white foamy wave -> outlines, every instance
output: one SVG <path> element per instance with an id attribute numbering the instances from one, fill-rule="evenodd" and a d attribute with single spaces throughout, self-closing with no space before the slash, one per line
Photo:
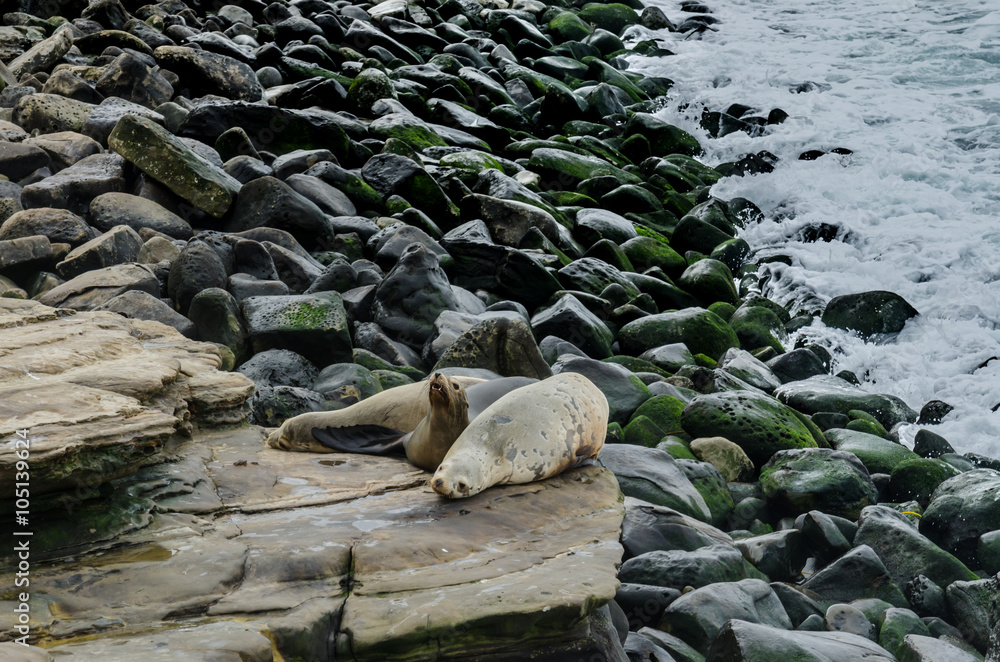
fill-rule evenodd
<path id="1" fill-rule="evenodd" d="M 975 0 L 938 3 L 899 0 L 877 3 L 855 0 L 834 3 L 793 0 L 707 0 L 720 24 L 699 39 L 635 28 L 635 38 L 655 38 L 677 55 L 663 58 L 634 58 L 633 69 L 677 81 L 670 103 L 659 116 L 694 133 L 707 148 L 706 161 L 715 165 L 766 149 L 781 159 L 773 173 L 722 180 L 713 191 L 722 198 L 744 196 L 759 205 L 770 219 L 742 234 L 756 249 L 769 248 L 792 257 L 792 265 L 771 265 L 766 294 L 786 305 L 812 307 L 840 294 L 880 289 L 895 291 L 921 311 L 896 338 L 882 343 L 863 342 L 853 335 L 816 325 L 800 333 L 835 350 L 838 369 L 853 370 L 871 391 L 893 393 L 917 410 L 930 399 L 942 399 L 956 408 L 936 429 L 959 450 L 1000 456 L 1000 414 L 990 410 L 1000 402 L 1000 360 L 988 361 L 1000 353 L 1000 42 L 1000 13 Z M 745 103 L 761 115 L 780 107 L 790 118 L 755 139 L 739 132 L 712 141 L 698 123 L 703 109 L 723 111 L 732 103 Z M 840 227 L 834 242 L 800 242 L 802 228 L 821 224 Z M 802 151 L 852 149 L 851 156 L 826 155 L 814 161 L 797 160 Z M 658 4 L 677 23 L 686 16 L 673 1 Z M 810 82 L 813 91 L 796 92 Z"/>

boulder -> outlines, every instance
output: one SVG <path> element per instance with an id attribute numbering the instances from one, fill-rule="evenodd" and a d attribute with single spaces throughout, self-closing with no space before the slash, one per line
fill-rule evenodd
<path id="1" fill-rule="evenodd" d="M 907 320 L 918 315 L 918 311 L 897 294 L 886 291 L 871 291 L 861 293 L 838 296 L 829 301 L 822 315 L 823 324 L 836 328 L 855 331 L 864 339 L 877 334 L 896 333 L 902 330 Z"/>
<path id="2" fill-rule="evenodd" d="M 624 425 L 640 405 L 650 398 L 649 390 L 636 375 L 622 365 L 581 357 L 566 355 L 559 358 L 552 366 L 552 373 L 572 372 L 584 375 L 600 389 L 607 399 L 611 411 L 610 420 Z"/>
<path id="3" fill-rule="evenodd" d="M 208 161 L 165 129 L 149 119 L 126 115 L 119 120 L 108 139 L 109 148 L 115 151 L 148 175 L 194 206 L 218 218 L 228 211 L 240 189 L 240 184 L 219 167 Z"/>
<path id="4" fill-rule="evenodd" d="M 252 68 L 236 59 L 228 56 L 183 46 L 161 46 L 152 53 L 158 65 L 177 74 L 181 83 L 181 90 L 188 89 L 193 91 L 192 96 L 214 95 L 238 101 L 255 102 L 264 98 L 264 91 Z"/>
<path id="5" fill-rule="evenodd" d="M 877 503 L 877 491 L 867 469 L 852 453 L 815 448 L 809 449 L 779 451 L 761 468 L 760 481 L 769 504 L 777 513 L 795 515 L 815 510 L 831 515 L 856 519 L 863 508 Z"/>
<path id="6" fill-rule="evenodd" d="M 622 543 L 624 547 L 626 560 L 649 552 L 676 550 L 689 551 L 719 545 L 732 545 L 733 542 L 729 535 L 708 524 L 667 507 L 655 505 L 632 497 L 625 497 L 626 515 L 622 525 Z"/>
<path id="7" fill-rule="evenodd" d="M 824 434 L 833 448 L 840 451 L 849 452 L 857 456 L 864 464 L 870 473 L 880 473 L 891 474 L 895 467 L 905 461 L 920 459 L 917 455 L 904 446 L 872 434 L 848 429 L 831 429 Z"/>
<path id="8" fill-rule="evenodd" d="M 996 504 L 996 496 L 1000 487 L 1000 473 L 990 469 L 975 469 L 951 478 L 940 484 L 935 491 L 920 523 L 920 532 L 942 547 L 967 563 L 975 564 L 977 544 L 981 536 L 1000 529 L 1000 511 Z"/>
<path id="9" fill-rule="evenodd" d="M 810 415 L 820 412 L 833 412 L 845 414 L 852 410 L 864 411 L 874 416 L 887 430 L 901 422 L 915 422 L 918 414 L 910 408 L 900 399 L 895 396 L 871 393 L 832 375 L 821 375 L 806 379 L 787 383 L 775 391 L 775 396 L 784 403 L 805 414 Z"/>
<path id="10" fill-rule="evenodd" d="M 243 301 L 243 311 L 248 333 L 255 353 L 270 349 L 287 349 L 297 353 L 318 366 L 351 360 L 351 341 L 347 325 L 347 318 L 340 295 L 334 292 L 324 292 L 307 295 L 269 296 L 252 297 Z"/>
<path id="11" fill-rule="evenodd" d="M 128 291 L 139 290 L 156 297 L 160 296 L 160 282 L 156 274 L 148 267 L 144 265 L 126 263 L 98 269 L 84 273 L 47 291 L 39 298 L 39 302 L 47 306 L 85 310 L 92 310 Z"/>
<path id="12" fill-rule="evenodd" d="M 699 588 L 712 584 L 735 582 L 748 578 L 748 568 L 739 550 L 729 544 L 706 546 L 695 550 L 658 550 L 647 552 L 626 560 L 619 571 L 619 578 L 622 582 L 665 587 L 680 590 L 689 587 Z"/>
<path id="13" fill-rule="evenodd" d="M 808 427 L 798 418 L 793 410 L 768 396 L 747 391 L 729 391 L 698 396 L 686 406 L 682 415 L 682 425 L 685 431 L 694 437 L 722 436 L 741 447 L 756 466 L 762 466 L 778 451 L 801 448 L 816 447 L 816 442 Z"/>
<path id="14" fill-rule="evenodd" d="M 834 602 L 849 602 L 861 599 L 878 599 L 898 607 L 904 607 L 908 604 L 900 588 L 892 579 L 882 561 L 873 549 L 865 544 L 854 548 L 832 563 L 817 572 L 801 586 L 817 594 L 822 598 Z"/>
<path id="15" fill-rule="evenodd" d="M 893 655 L 875 643 L 859 635 L 845 632 L 817 632 L 789 631 L 740 619 L 734 619 L 721 628 L 706 657 L 706 662 L 755 662 L 768 659 L 793 660 L 805 662 L 825 662 L 833 660 L 864 660 L 868 662 L 895 662 Z"/>
<path id="16" fill-rule="evenodd" d="M 463 333 L 448 348 L 440 357 L 434 367 L 435 371 L 451 367 L 486 369 L 503 376 L 523 376 L 541 379 L 551 376 L 553 372 L 543 358 L 529 326 L 522 320 L 503 317 L 493 317 L 480 322 Z"/>
<path id="17" fill-rule="evenodd" d="M 125 159 L 115 153 L 103 153 L 86 157 L 69 167 L 40 181 L 28 185 L 23 188 L 21 195 L 22 204 L 25 209 L 45 207 L 66 209 L 80 216 L 86 216 L 92 199 L 104 193 L 124 191 L 126 185 L 125 174 Z"/>
<path id="18" fill-rule="evenodd" d="M 137 231 L 148 228 L 173 238 L 187 240 L 194 234 L 190 223 L 153 200 L 125 193 L 112 192 L 100 195 L 91 202 L 88 219 L 91 225 L 102 232 L 106 232 L 119 225 L 126 225 Z"/>
<path id="19" fill-rule="evenodd" d="M 39 235 L 47 237 L 51 243 L 66 243 L 72 246 L 77 246 L 94 238 L 97 233 L 77 215 L 65 209 L 45 208 L 36 208 L 15 212 L 0 225 L 0 240 L 8 240 Z"/>
<path id="20" fill-rule="evenodd" d="M 623 444 L 606 444 L 597 462 L 614 473 L 624 494 L 660 506 L 670 508 L 704 522 L 709 522 L 711 514 L 704 500 L 671 456 L 664 451 Z"/>
<path id="21" fill-rule="evenodd" d="M 686 308 L 686 309 L 646 316 L 624 325 L 619 332 L 619 341 L 624 352 L 633 355 L 638 355 L 656 347 L 679 342 L 684 343 L 693 354 L 701 353 L 717 359 L 729 348 L 739 346 L 739 341 L 732 329 L 716 314 L 701 308 Z"/>

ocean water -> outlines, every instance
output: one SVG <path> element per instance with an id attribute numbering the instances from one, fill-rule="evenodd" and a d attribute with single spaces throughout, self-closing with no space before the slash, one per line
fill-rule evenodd
<path id="1" fill-rule="evenodd" d="M 835 368 L 855 371 L 868 391 L 895 394 L 916 410 L 929 400 L 941 399 L 955 408 L 934 431 L 946 437 L 959 452 L 977 452 L 1000 458 L 1000 413 L 990 410 L 1000 402 L 1000 358 L 1000 315 L 1000 9 L 995 0 L 910 1 L 906 0 L 705 0 L 720 23 L 699 38 L 633 27 L 631 39 L 655 38 L 675 56 L 633 58 L 632 70 L 676 80 L 673 96 L 658 116 L 695 134 L 707 148 L 706 162 L 713 165 L 766 149 L 780 159 L 773 173 L 723 180 L 712 191 L 721 198 L 744 196 L 761 207 L 768 219 L 741 234 L 757 250 L 790 255 L 793 265 L 770 265 L 764 294 L 794 309 L 820 309 L 833 296 L 869 290 L 889 290 L 900 294 L 920 312 L 897 336 L 870 343 L 817 322 L 799 333 L 835 351 Z M 724 111 L 733 102 L 748 105 L 763 114 L 780 107 L 790 118 L 757 138 L 738 133 L 711 140 L 698 124 L 703 109 Z M 840 228 L 834 241 L 807 243 L 795 238 L 802 227 L 823 222 Z M 798 161 L 800 152 L 841 147 L 854 151 L 849 157 L 829 154 L 814 161 Z M 653 0 L 677 24 L 687 16 L 675 1 Z M 911 443 L 916 426 L 902 430 L 903 443 Z M 812 92 L 796 91 L 805 82 L 814 83 Z"/>

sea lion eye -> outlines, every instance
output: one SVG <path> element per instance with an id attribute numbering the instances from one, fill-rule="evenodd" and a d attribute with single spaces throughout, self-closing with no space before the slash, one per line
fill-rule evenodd
<path id="1" fill-rule="evenodd" d="M 453 387 L 456 392 L 460 388 L 458 384 L 453 384 Z"/>
<path id="2" fill-rule="evenodd" d="M 459 482 L 457 485 L 459 491 L 463 492 L 467 491 L 468 487 L 467 486 L 464 482 Z"/>

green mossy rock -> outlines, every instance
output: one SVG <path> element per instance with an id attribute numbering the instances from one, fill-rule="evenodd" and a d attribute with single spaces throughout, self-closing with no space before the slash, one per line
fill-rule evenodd
<path id="1" fill-rule="evenodd" d="M 724 525 L 729 514 L 733 511 L 735 504 L 726 482 L 717 469 L 710 463 L 697 460 L 678 459 L 677 463 L 705 501 L 711 513 L 710 523 L 714 526 L 720 527 Z"/>
<path id="2" fill-rule="evenodd" d="M 733 304 L 721 301 L 718 301 L 708 306 L 708 310 L 709 310 L 717 315 L 722 319 L 728 322 L 737 309 Z"/>
<path id="3" fill-rule="evenodd" d="M 441 167 L 451 167 L 478 173 L 484 170 L 492 169 L 503 171 L 503 165 L 493 157 L 485 153 L 476 151 L 465 151 L 445 155 L 440 160 Z"/>
<path id="4" fill-rule="evenodd" d="M 667 433 L 646 416 L 633 414 L 630 420 L 624 429 L 624 442 L 630 444 L 643 446 L 651 448 L 655 448 Z"/>
<path id="5" fill-rule="evenodd" d="M 568 11 L 563 11 L 555 16 L 549 23 L 549 29 L 552 34 L 556 36 L 556 41 L 560 43 L 568 41 L 581 41 L 593 32 L 593 28 L 578 16 L 572 12 Z"/>
<path id="6" fill-rule="evenodd" d="M 739 346 L 739 340 L 731 327 L 715 314 L 702 308 L 687 308 L 680 310 L 652 315 L 635 320 L 625 325 L 619 332 L 619 342 L 624 352 L 631 355 L 639 355 L 648 350 L 664 345 L 683 342 L 693 354 L 702 353 L 717 359 L 729 348 Z"/>
<path id="7" fill-rule="evenodd" d="M 316 365 L 321 366 L 352 360 L 352 349 L 347 317 L 341 296 L 335 292 L 324 292 L 308 295 L 250 297 L 243 302 L 243 312 L 255 354 L 270 349 L 288 349 L 301 355 Z"/>
<path id="8" fill-rule="evenodd" d="M 382 389 L 385 390 L 399 386 L 414 383 L 414 380 L 402 373 L 389 370 L 376 369 L 371 371 L 373 376 L 377 379 Z"/>
<path id="9" fill-rule="evenodd" d="M 372 105 L 382 99 L 396 99 L 397 95 L 392 82 L 386 74 L 377 68 L 369 68 L 361 71 L 350 85 L 347 92 L 347 100 L 350 105 L 364 116 L 370 116 Z"/>
<path id="10" fill-rule="evenodd" d="M 916 635 L 930 637 L 931 634 L 926 625 L 916 613 L 909 609 L 891 608 L 885 611 L 879 634 L 878 644 L 899 658 L 903 644 L 903 639 L 908 635 Z"/>
<path id="11" fill-rule="evenodd" d="M 704 259 L 696 262 L 688 267 L 677 280 L 678 286 L 696 297 L 705 307 L 717 302 L 723 302 L 735 305 L 739 300 L 730 269 L 722 262 L 712 259 Z M 741 336 L 737 330 L 737 337 Z"/>
<path id="12" fill-rule="evenodd" d="M 710 255 L 716 247 L 732 239 L 732 235 L 727 233 L 706 221 L 691 215 L 685 215 L 678 222 L 671 237 L 671 246 L 683 255 L 689 251 L 696 251 L 705 255 Z"/>
<path id="13" fill-rule="evenodd" d="M 619 3 L 586 3 L 580 11 L 579 18 L 584 22 L 593 24 L 598 28 L 620 35 L 625 27 L 639 23 L 640 19 L 636 11 L 627 5 Z"/>
<path id="14" fill-rule="evenodd" d="M 894 501 L 901 502 L 911 500 L 917 501 L 923 508 L 927 507 L 936 488 L 946 480 L 962 473 L 947 463 L 937 459 L 920 458 L 901 462 L 891 471 L 890 490 L 890 496 Z"/>
<path id="15" fill-rule="evenodd" d="M 668 377 L 672 374 L 663 370 L 651 362 L 639 358 L 622 355 L 616 355 L 602 359 L 604 362 L 615 363 L 623 366 L 635 373 L 642 372 L 648 372 L 660 375 L 663 377 Z"/>
<path id="16" fill-rule="evenodd" d="M 355 363 L 336 363 L 321 369 L 311 389 L 322 394 L 336 394 L 346 397 L 354 396 L 360 401 L 382 391 L 382 387 L 378 379 L 366 368 Z"/>
<path id="17" fill-rule="evenodd" d="M 825 432 L 826 438 L 835 449 L 850 452 L 858 456 L 864 464 L 870 473 L 880 473 L 891 474 L 896 467 L 904 461 L 919 459 L 917 455 L 902 445 L 871 434 L 845 429 L 832 429 Z"/>
<path id="18" fill-rule="evenodd" d="M 1000 510 L 997 506 L 997 496 L 1000 492 L 1000 474 L 990 469 L 974 469 L 949 479 L 939 485 L 920 522 L 920 531 L 944 548 L 970 564 L 974 564 L 975 554 L 980 536 L 993 531 L 1000 531 Z"/>
<path id="19" fill-rule="evenodd" d="M 621 244 L 622 249 L 638 272 L 642 272 L 654 267 L 659 267 L 669 276 L 675 277 L 684 272 L 687 267 L 686 260 L 665 242 L 649 236 L 637 236 Z M 636 231 L 642 233 L 637 226 Z"/>
<path id="20" fill-rule="evenodd" d="M 633 420 L 641 416 L 649 419 L 662 430 L 664 435 L 673 435 L 683 432 L 683 428 L 681 424 L 681 415 L 685 406 L 684 402 L 674 397 L 667 395 L 657 395 L 648 399 L 636 409 L 632 416 Z"/>
<path id="21" fill-rule="evenodd" d="M 878 436 L 884 439 L 888 439 L 888 433 L 882 425 L 876 421 L 872 421 L 863 419 L 856 419 L 848 422 L 846 429 L 862 432 Z"/>
<path id="22" fill-rule="evenodd" d="M 759 306 L 744 306 L 740 307 L 733 313 L 728 322 L 739 340 L 741 347 L 749 351 L 758 349 L 762 347 L 770 347 L 780 354 L 785 352 L 783 342 L 787 342 L 784 326 L 780 319 L 774 312 L 767 308 Z M 712 260 L 703 260 L 695 264 L 701 264 Z"/>
<path id="23" fill-rule="evenodd" d="M 834 297 L 827 305 L 822 316 L 823 323 L 830 327 L 856 331 L 862 338 L 881 333 L 895 333 L 901 331 L 908 319 L 920 313 L 896 293 L 885 291 L 871 291 Z"/>
<path id="24" fill-rule="evenodd" d="M 529 159 L 528 167 L 541 175 L 544 180 L 556 182 L 568 179 L 576 183 L 585 180 L 603 176 L 613 176 L 623 183 L 640 183 L 639 178 L 618 168 L 603 160 L 591 155 L 578 154 L 562 149 L 541 148 L 533 151 Z"/>
<path id="25" fill-rule="evenodd" d="M 654 155 L 661 156 L 673 154 L 680 154 L 688 156 L 696 156 L 702 153 L 703 149 L 695 137 L 679 128 L 662 121 L 647 113 L 635 113 L 626 124 L 624 137 L 640 134 L 645 136 L 650 143 L 650 147 Z"/>
<path id="26" fill-rule="evenodd" d="M 427 377 L 426 373 L 410 366 L 397 366 L 390 363 L 372 352 L 364 349 L 354 348 L 352 352 L 352 358 L 353 362 L 368 369 L 373 372 L 382 371 L 390 371 L 399 373 L 406 376 L 410 381 L 419 381 Z"/>
<path id="27" fill-rule="evenodd" d="M 369 131 L 372 136 L 386 141 L 393 138 L 404 142 L 417 151 L 434 146 L 447 146 L 446 141 L 428 125 L 414 116 L 398 113 L 391 113 L 373 121 L 369 126 Z"/>
<path id="28" fill-rule="evenodd" d="M 151 120 L 126 114 L 117 123 L 108 138 L 108 146 L 153 179 L 161 183 L 182 199 L 217 218 L 223 216 L 232 205 L 241 187 L 241 183 L 229 175 L 221 168 L 204 159 L 183 142 L 168 131 Z"/>
<path id="29" fill-rule="evenodd" d="M 864 508 L 877 502 L 877 490 L 866 468 L 852 454 L 825 449 L 803 449 L 776 453 L 761 469 L 759 479 L 769 505 L 778 513 L 785 515 L 796 515 L 814 510 L 855 520 Z"/>
<path id="30" fill-rule="evenodd" d="M 816 447 L 816 442 L 808 429 L 790 408 L 767 396 L 749 391 L 730 391 L 699 396 L 686 406 L 682 414 L 682 427 L 692 438 L 721 436 L 740 446 L 756 466 L 761 466 L 768 461 L 775 452 L 782 450 Z"/>
<path id="31" fill-rule="evenodd" d="M 749 245 L 743 238 L 733 238 L 719 244 L 710 252 L 710 257 L 724 263 L 732 272 L 737 272 L 750 254 L 751 250 Z"/>
<path id="32" fill-rule="evenodd" d="M 803 413 L 809 415 L 821 412 L 829 412 L 846 414 L 852 410 L 861 410 L 872 414 L 886 429 L 890 429 L 899 422 L 915 422 L 918 414 L 910 408 L 900 399 L 894 396 L 869 393 L 840 378 L 829 375 L 818 375 L 788 383 L 776 390 L 775 395 L 783 402 Z"/>
<path id="33" fill-rule="evenodd" d="M 671 455 L 675 459 L 679 460 L 681 459 L 694 460 L 698 459 L 692 452 L 683 439 L 675 435 L 669 435 L 657 444 L 656 449 L 664 451 Z"/>

